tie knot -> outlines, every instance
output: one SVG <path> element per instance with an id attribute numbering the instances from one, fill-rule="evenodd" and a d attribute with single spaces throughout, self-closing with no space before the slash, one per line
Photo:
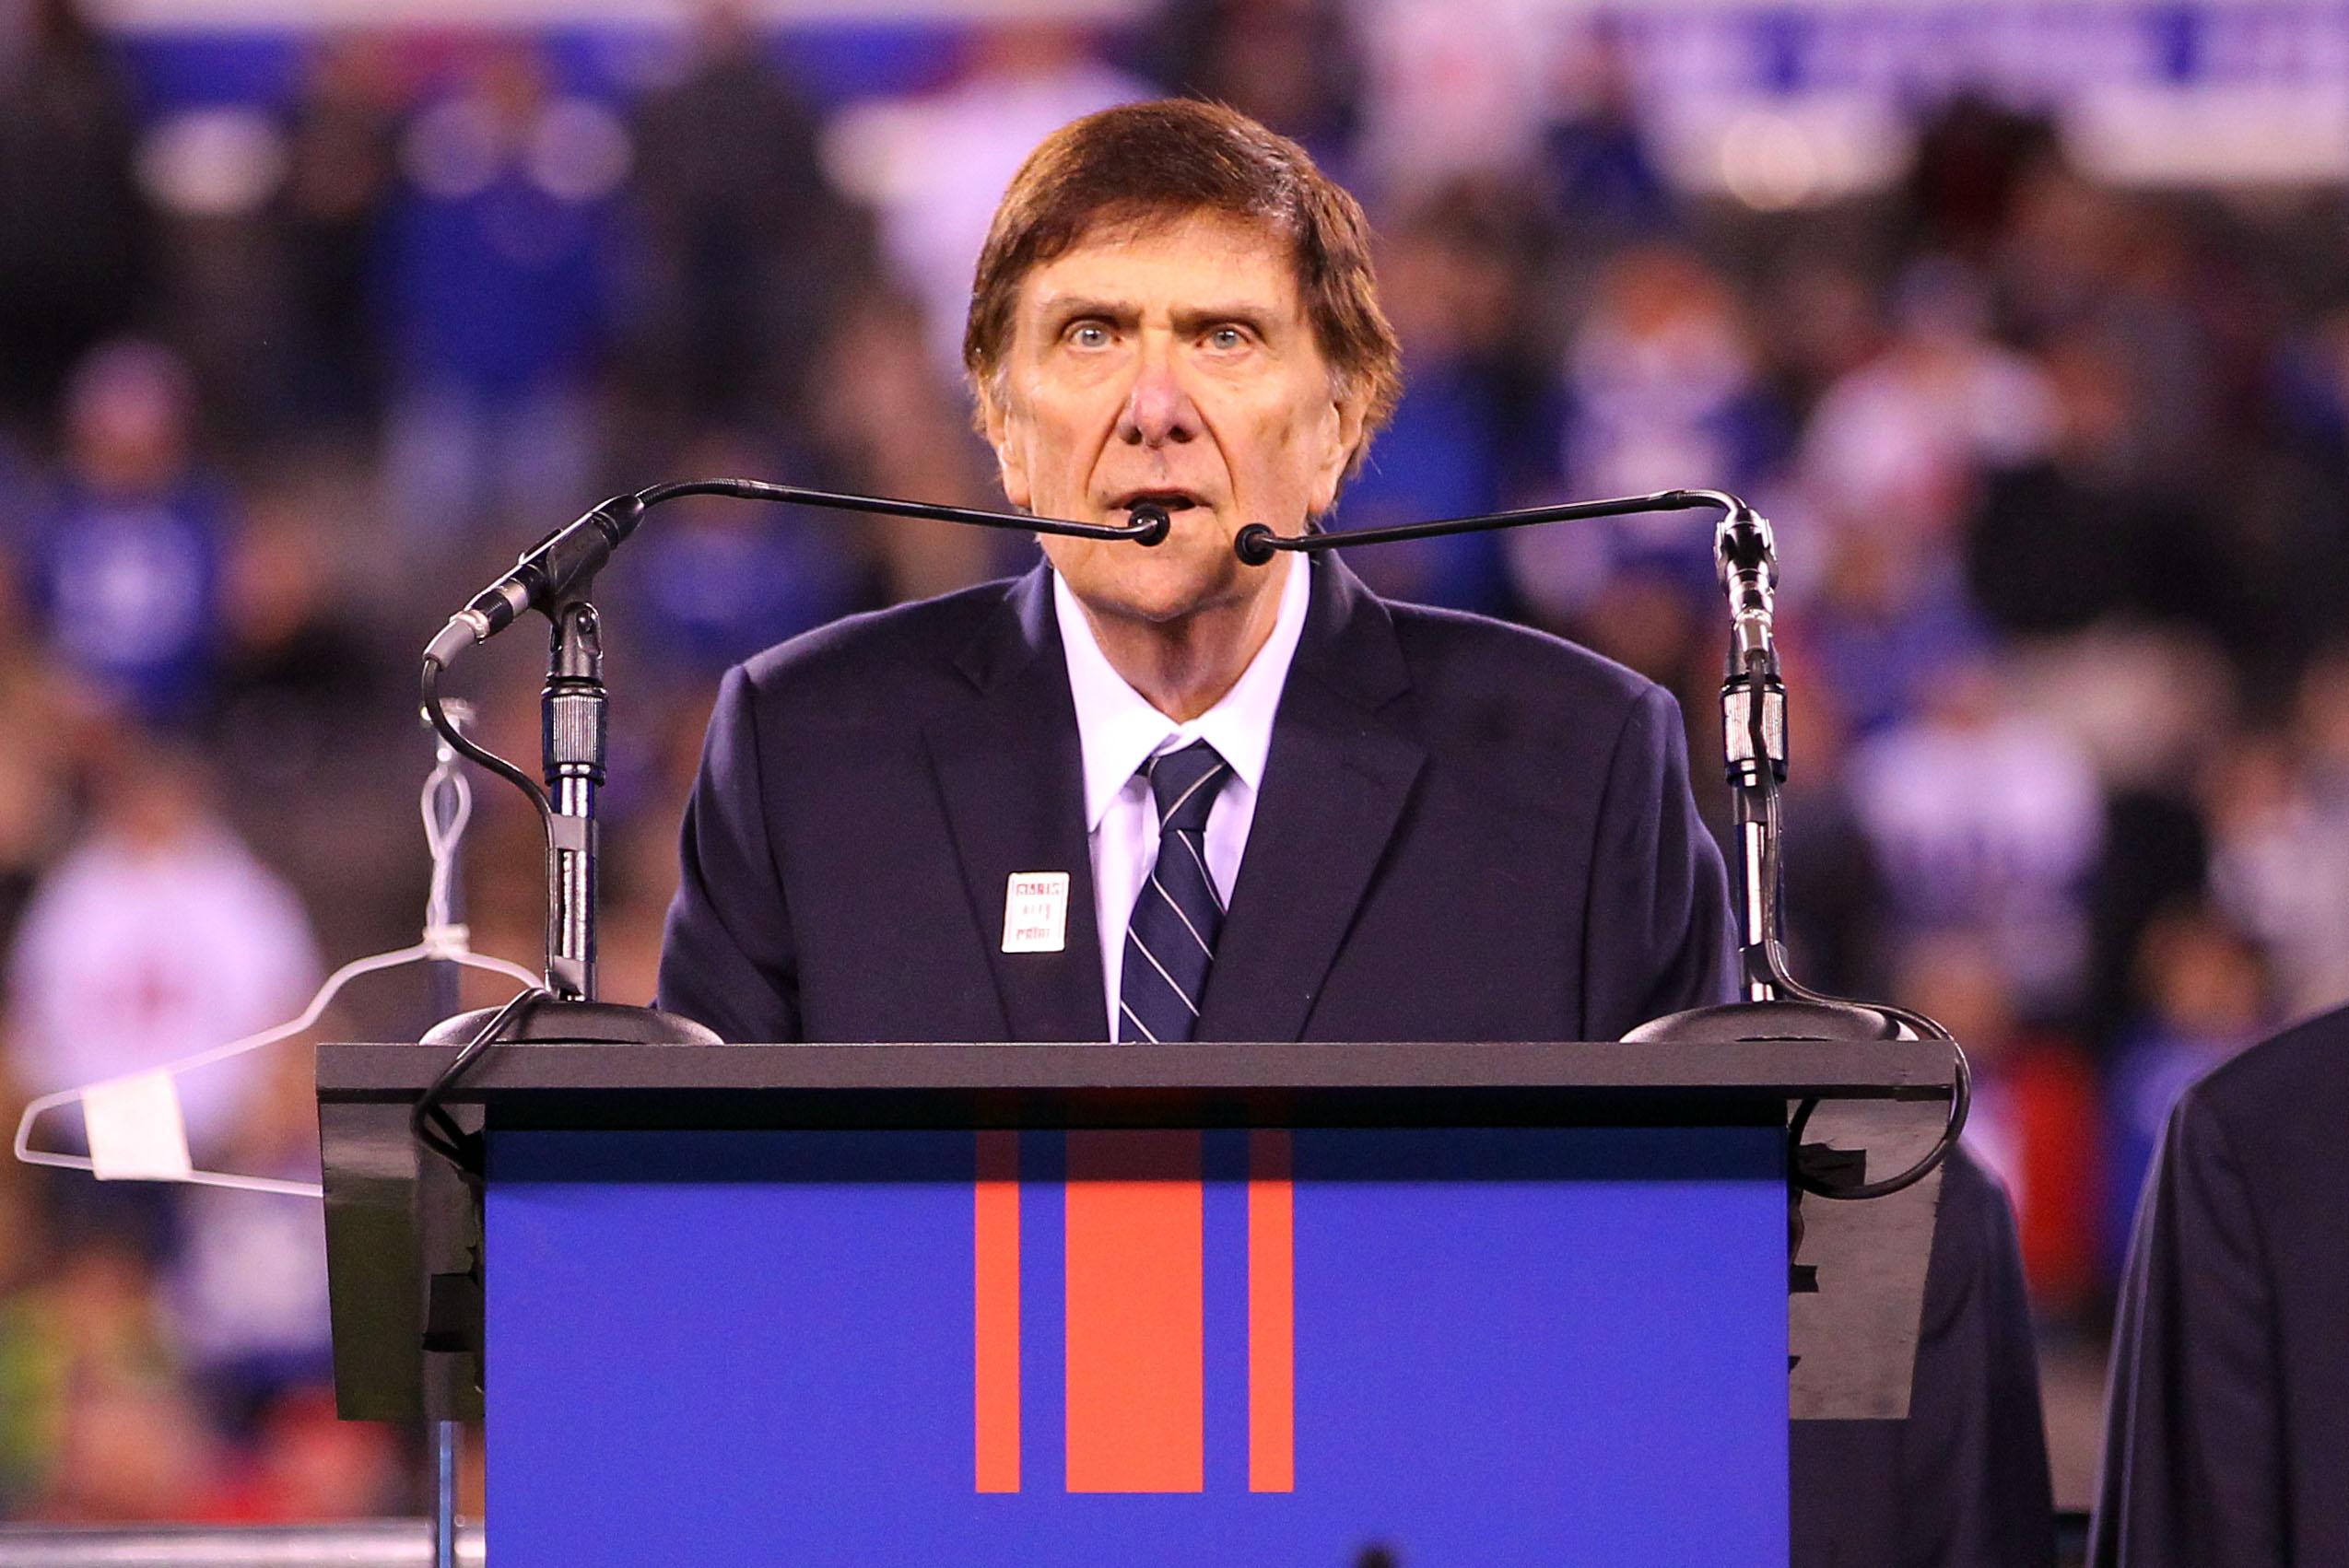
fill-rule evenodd
<path id="1" fill-rule="evenodd" d="M 1162 833 L 1179 831 L 1204 832 L 1214 800 L 1228 772 L 1228 766 L 1211 744 L 1203 740 L 1175 752 L 1154 757 L 1145 768 L 1157 806 Z"/>

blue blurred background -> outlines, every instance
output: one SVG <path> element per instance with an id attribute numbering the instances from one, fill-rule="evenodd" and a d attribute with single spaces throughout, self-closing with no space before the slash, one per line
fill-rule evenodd
<path id="1" fill-rule="evenodd" d="M 1410 388 L 1339 526 L 1685 485 L 1737 488 L 1779 523 L 1794 740 L 1789 855 L 1797 968 L 1815 983 L 1934 1012 L 1971 1047 L 1982 1086 L 1968 1140 L 2014 1190 L 2044 1348 L 2060 1502 L 2086 1501 L 2114 1269 L 2154 1133 L 2179 1086 L 2276 1024 L 2349 997 L 2349 6 L 2267 3 L 1566 4 L 1566 0 L 1104 0 L 695 8 L 581 1 L 4 0 L 0 53 L 0 1106 L 212 1046 L 291 1015 L 333 964 L 416 940 L 427 872 L 415 801 L 430 753 L 412 711 L 416 652 L 450 611 L 521 548 L 612 490 L 719 472 L 983 505 L 1000 500 L 969 421 L 954 351 L 979 236 L 1018 158 L 1076 113 L 1167 91 L 1216 96 L 1300 139 L 1370 206 Z M 417 1433 L 331 1420 L 318 1211 L 290 1198 L 95 1183 L 0 1164 L 0 1517 L 65 1521 L 336 1518 L 419 1507 Z M 716 673 L 730 661 L 824 619 L 1018 569 L 1031 548 L 946 528 L 711 505 L 665 510 L 604 581 L 616 725 L 605 931 L 608 994 L 648 996 L 679 809 Z M 1434 543 L 1350 557 L 1381 590 L 1552 627 L 1635 665 L 1681 695 L 1707 809 L 1722 808 L 1711 715 L 1724 632 L 1703 531 L 1684 519 Z M 191 1075 L 184 1100 L 200 1162 L 296 1177 L 316 1167 L 307 1051 L 298 1044 Z M 466 909 L 479 948 L 529 963 L 539 947 L 540 865 L 528 816 L 486 785 L 466 847 Z M 516 635 L 466 667 L 493 744 L 534 755 L 538 650 Z M 354 987 L 318 1037 L 411 1038 L 430 1010 L 415 977 Z"/>

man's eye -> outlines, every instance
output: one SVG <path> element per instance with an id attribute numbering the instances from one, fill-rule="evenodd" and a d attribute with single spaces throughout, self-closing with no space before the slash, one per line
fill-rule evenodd
<path id="1" fill-rule="evenodd" d="M 1227 325 L 1212 329 L 1205 339 L 1209 347 L 1219 351 L 1236 351 L 1246 346 L 1249 340 L 1245 332 L 1239 327 Z"/>
<path id="2" fill-rule="evenodd" d="M 1111 339 L 1107 326 L 1098 322 L 1081 322 L 1071 326 L 1066 334 L 1067 341 L 1075 346 L 1090 349 L 1107 346 Z"/>

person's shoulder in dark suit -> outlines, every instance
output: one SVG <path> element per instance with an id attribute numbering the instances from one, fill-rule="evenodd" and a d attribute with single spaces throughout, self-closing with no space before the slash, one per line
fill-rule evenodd
<path id="1" fill-rule="evenodd" d="M 1544 792 L 1525 803 L 1535 809 L 1553 809 L 1560 788 L 1603 785 L 1605 770 L 1624 761 L 1619 750 L 1627 741 L 1642 753 L 1672 742 L 1680 746 L 1678 793 L 1688 798 L 1682 712 L 1673 696 L 1654 681 L 1602 654 L 1552 634 L 1467 612 L 1378 600 L 1391 622 L 1412 683 L 1408 700 L 1415 722 L 1431 748 L 1479 748 L 1497 761 L 1511 752 L 1568 758 L 1597 773 L 1582 779 L 1494 766 L 1495 777 L 1514 777 Z"/>
<path id="2" fill-rule="evenodd" d="M 829 816 L 838 835 L 886 837 L 907 798 L 908 781 L 926 776 L 921 725 L 969 688 L 955 657 L 1003 612 L 1011 583 L 997 580 L 940 597 L 843 618 L 781 643 L 728 670 L 719 684 L 699 769 L 682 823 L 680 884 L 666 919 L 659 983 L 661 1005 L 708 1024 L 728 1040 L 795 1040 L 805 1036 L 801 983 L 809 933 L 789 904 L 784 873 L 793 853 L 805 857 L 805 838 L 788 813 L 795 802 Z"/>
<path id="3" fill-rule="evenodd" d="M 2202 1078 L 2174 1106 L 2138 1212 L 2114 1344 L 2103 1471 L 2090 1561 L 2112 1568 L 2349 1563 L 2349 1137 L 2343 1132 L 2349 1098 L 2349 1008 L 2312 1019 L 2248 1050 Z"/>
<path id="4" fill-rule="evenodd" d="M 903 723 L 908 716 L 901 703 L 946 688 L 944 684 L 958 679 L 956 657 L 999 614 L 1019 579 L 994 579 L 950 593 L 851 615 L 797 635 L 750 657 L 722 678 L 722 695 L 740 685 L 739 699 L 751 703 L 760 716 L 788 717 L 794 723 L 857 722 L 876 728 Z"/>
<path id="5" fill-rule="evenodd" d="M 1652 1018 L 1732 999 L 1734 932 L 1722 859 L 1692 790 L 1683 711 L 1668 690 L 1622 664 L 1563 638 L 1458 612 L 1392 604 L 1396 631 L 1414 675 L 1413 701 L 1429 750 L 1476 756 L 1475 775 L 1496 809 L 1557 823 L 1580 840 L 1576 857 L 1586 869 L 1580 888 L 1581 1015 L 1570 1022 L 1575 1038 L 1614 1039 Z"/>
<path id="6" fill-rule="evenodd" d="M 1289 682 L 1355 677 L 1362 708 L 1425 760 L 1386 870 L 1381 920 L 1357 929 L 1356 941 L 1373 946 L 1399 908 L 1450 909 L 1443 930 L 1399 936 L 1440 973 L 1481 976 L 1488 998 L 1454 1019 L 1411 1015 L 1409 1007 L 1349 1018 L 1365 1038 L 1385 1027 L 1418 1030 L 1403 1037 L 1614 1039 L 1653 1016 L 1730 999 L 1732 951 L 1728 887 L 1719 850 L 1691 792 L 1683 717 L 1674 697 L 1655 682 L 1592 650 L 1547 633 L 1472 614 L 1380 599 L 1339 566 L 1315 567 L 1336 576 L 1334 595 L 1317 583 L 1317 606 L 1333 598 L 1352 605 L 1351 629 L 1333 643 L 1307 638 Z M 1337 660 L 1392 662 L 1393 671 L 1333 671 Z M 1514 1013 L 1493 997 L 1511 993 Z"/>
<path id="7" fill-rule="evenodd" d="M 1620 715 L 1636 703 L 1664 693 L 1655 682 L 1612 659 L 1551 633 L 1471 612 L 1376 598 L 1392 624 L 1399 645 L 1428 707 L 1466 715 L 1491 711 L 1495 702 L 1506 703 L 1525 719 L 1541 713 L 1588 718 L 1609 710 Z"/>

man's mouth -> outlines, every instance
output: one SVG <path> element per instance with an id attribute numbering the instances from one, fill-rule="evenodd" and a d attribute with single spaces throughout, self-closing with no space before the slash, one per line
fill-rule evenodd
<path id="1" fill-rule="evenodd" d="M 1155 489 L 1129 493 L 1113 503 L 1110 510 L 1126 512 L 1129 516 L 1137 509 L 1147 506 L 1158 508 L 1170 515 L 1207 504 L 1194 493 L 1175 489 Z"/>

